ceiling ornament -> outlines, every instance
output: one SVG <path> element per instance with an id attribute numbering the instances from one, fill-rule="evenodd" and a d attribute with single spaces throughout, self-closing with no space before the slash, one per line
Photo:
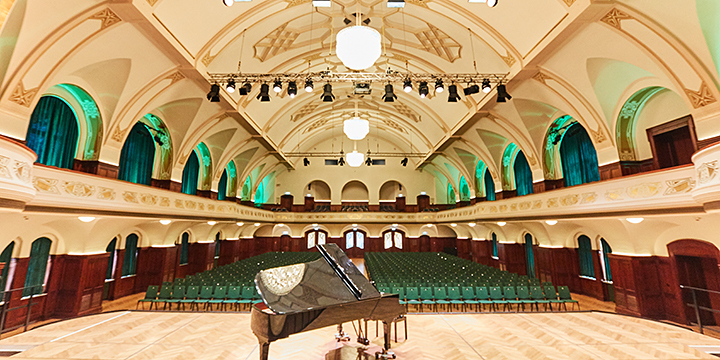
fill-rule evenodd
<path id="1" fill-rule="evenodd" d="M 299 5 L 312 2 L 312 0 L 286 0 L 284 1 L 288 3 L 287 9 L 288 8 Z"/>
<path id="2" fill-rule="evenodd" d="M 459 58 L 462 47 L 459 43 L 444 32 L 438 28 L 428 23 L 428 29 L 415 33 L 415 35 L 422 46 L 426 51 L 436 55 L 450 62 L 453 62 Z"/>
<path id="3" fill-rule="evenodd" d="M 290 119 L 293 123 L 300 119 L 310 114 L 315 111 L 315 110 L 319 105 L 315 103 L 310 103 L 301 107 L 295 114 L 291 115 Z"/>
<path id="4" fill-rule="evenodd" d="M 419 115 L 409 107 L 408 106 L 404 104 L 396 103 L 394 106 L 395 110 L 402 115 L 410 119 L 416 123 L 422 122 L 421 121 L 421 116 Z"/>
<path id="5" fill-rule="evenodd" d="M 383 119 L 383 122 L 389 127 L 402 133 L 407 133 L 407 131 L 400 125 L 396 122 L 392 120 L 388 119 Z"/>
<path id="6" fill-rule="evenodd" d="M 303 131 L 303 134 L 310 132 L 319 128 L 326 124 L 329 120 L 330 119 L 321 119 L 314 122 Z"/>
<path id="7" fill-rule="evenodd" d="M 502 60 L 510 67 L 515 64 L 516 60 L 512 55 L 508 53 L 507 56 L 501 56 Z"/>
<path id="8" fill-rule="evenodd" d="M 689 98 L 692 103 L 693 107 L 697 109 L 716 102 L 716 99 L 707 85 L 703 82 L 700 87 L 699 91 L 695 91 L 687 89 L 685 89 L 685 92 Z"/>
<path id="9" fill-rule="evenodd" d="M 159 0 L 147 0 L 148 3 L 151 7 L 155 5 Z"/>
<path id="10" fill-rule="evenodd" d="M 573 5 L 576 0 L 563 0 L 565 4 L 569 7 Z"/>
<path id="11" fill-rule="evenodd" d="M 543 72 L 539 72 L 532 77 L 532 78 L 537 81 L 541 82 L 542 84 L 547 85 L 547 80 L 551 80 L 552 78 L 546 74 L 542 73 Z"/>
<path id="12" fill-rule="evenodd" d="M 201 61 L 207 67 L 213 62 L 217 55 L 211 55 L 210 52 L 207 52 L 203 57 Z"/>
<path id="13" fill-rule="evenodd" d="M 20 81 L 17 85 L 15 89 L 10 96 L 9 100 L 16 103 L 21 106 L 30 107 L 31 104 L 34 97 L 37 93 L 39 89 L 37 87 L 35 88 L 26 90 L 22 81 Z"/>
<path id="14" fill-rule="evenodd" d="M 254 45 L 254 50 L 255 52 L 254 57 L 263 62 L 274 56 L 289 50 L 300 34 L 300 32 L 296 30 L 288 28 L 289 22 L 281 25 L 268 34 Z"/>
<path id="15" fill-rule="evenodd" d="M 167 79 L 171 80 L 171 85 L 174 84 L 179 81 L 185 79 L 185 77 L 180 70 L 170 75 L 165 79 Z"/>
<path id="16" fill-rule="evenodd" d="M 105 29 L 113 25 L 122 21 L 120 17 L 108 8 L 107 8 L 91 16 L 90 19 L 100 20 L 102 22 L 101 29 Z"/>
<path id="17" fill-rule="evenodd" d="M 621 31 L 621 21 L 624 20 L 633 19 L 631 16 L 621 11 L 616 8 L 614 8 L 604 16 L 600 21 L 605 23 Z"/>

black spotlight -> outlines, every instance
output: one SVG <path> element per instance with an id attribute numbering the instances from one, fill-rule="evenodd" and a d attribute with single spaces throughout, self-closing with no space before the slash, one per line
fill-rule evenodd
<path id="1" fill-rule="evenodd" d="M 236 89 L 236 84 L 234 79 L 229 79 L 226 86 L 226 89 L 228 93 L 234 93 Z"/>
<path id="2" fill-rule="evenodd" d="M 309 166 L 310 164 L 310 162 L 308 158 L 307 157 L 303 159 L 303 162 L 304 166 Z"/>
<path id="3" fill-rule="evenodd" d="M 464 90 L 463 91 L 465 96 L 467 96 L 479 93 L 480 89 L 480 87 L 476 84 L 475 84 L 464 88 Z"/>
<path id="4" fill-rule="evenodd" d="M 270 101 L 269 90 L 269 85 L 267 84 L 262 84 L 261 87 L 260 92 L 256 98 L 260 100 L 262 102 L 268 102 Z"/>
<path id="5" fill-rule="evenodd" d="M 487 94 L 488 93 L 490 92 L 492 88 L 489 80 L 488 79 L 484 79 L 482 83 L 482 91 Z"/>
<path id="6" fill-rule="evenodd" d="M 244 85 L 239 88 L 239 94 L 244 96 L 249 94 L 251 92 L 252 88 L 252 84 L 251 84 L 248 82 L 247 81 Z"/>
<path id="7" fill-rule="evenodd" d="M 344 166 L 345 162 L 344 158 L 341 154 L 341 156 L 338 161 L 338 165 L 340 166 Z"/>
<path id="8" fill-rule="evenodd" d="M 493 7 L 497 6 L 499 0 L 487 0 L 487 4 L 489 7 Z"/>
<path id="9" fill-rule="evenodd" d="M 290 98 L 294 98 L 297 94 L 297 85 L 295 81 L 292 81 L 288 83 L 288 85 L 287 92 Z"/>
<path id="10" fill-rule="evenodd" d="M 372 165 L 372 161 L 370 157 L 367 157 L 367 159 L 365 161 L 366 166 L 370 166 Z"/>
<path id="11" fill-rule="evenodd" d="M 218 84 L 211 84 L 211 89 L 207 95 L 207 99 L 211 102 L 219 102 L 220 100 L 219 98 L 220 88 Z"/>
<path id="12" fill-rule="evenodd" d="M 276 93 L 280 93 L 282 90 L 282 85 L 281 81 L 277 80 L 274 83 L 273 87 L 273 91 Z"/>
<path id="13" fill-rule="evenodd" d="M 436 93 L 440 93 L 444 91 L 444 87 L 442 79 L 438 79 L 436 80 L 435 89 Z"/>
<path id="14" fill-rule="evenodd" d="M 404 82 L 403 89 L 406 93 L 408 93 L 412 91 L 412 83 L 410 79 L 406 79 Z"/>
<path id="15" fill-rule="evenodd" d="M 223 0 L 223 4 L 228 7 L 233 5 L 234 1 L 235 0 Z"/>
<path id="16" fill-rule="evenodd" d="M 408 163 L 408 158 L 406 157 L 401 160 L 401 165 L 404 167 L 406 167 Z"/>
<path id="17" fill-rule="evenodd" d="M 386 102 L 394 102 L 394 100 L 398 98 L 397 97 L 394 93 L 393 86 L 392 84 L 386 84 L 385 87 L 385 93 L 382 98 Z"/>
<path id="18" fill-rule="evenodd" d="M 457 102 L 461 99 L 457 91 L 457 85 L 453 84 L 448 87 L 448 93 L 449 91 L 448 98 L 448 102 Z"/>
<path id="19" fill-rule="evenodd" d="M 511 100 L 512 96 L 506 92 L 506 86 L 503 84 L 499 84 L 497 87 L 497 94 L 498 92 L 497 102 L 501 102 L 502 103 L 506 102 L 506 100 Z"/>
<path id="20" fill-rule="evenodd" d="M 323 89 L 323 93 L 321 96 L 322 101 L 325 102 L 332 102 L 335 98 L 335 97 L 332 92 L 332 85 L 328 83 L 326 84 L 325 84 Z"/>
<path id="21" fill-rule="evenodd" d="M 310 78 L 306 79 L 304 87 L 306 92 L 312 92 L 314 88 L 313 87 L 313 82 Z"/>
<path id="22" fill-rule="evenodd" d="M 420 82 L 418 90 L 421 98 L 425 98 L 429 93 L 429 90 L 427 82 L 423 81 L 424 82 Z"/>

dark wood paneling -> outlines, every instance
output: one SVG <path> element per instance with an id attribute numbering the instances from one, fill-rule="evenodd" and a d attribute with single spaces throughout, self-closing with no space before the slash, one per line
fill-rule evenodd
<path id="1" fill-rule="evenodd" d="M 472 255 L 471 240 L 469 239 L 458 239 L 456 240 L 457 248 L 457 256 L 464 259 L 468 260 L 472 260 Z"/>
<path id="2" fill-rule="evenodd" d="M 151 179 L 151 186 L 157 188 L 165 189 L 170 190 L 172 181 L 169 179 L 165 180 Z"/>
<path id="3" fill-rule="evenodd" d="M 119 167 L 114 165 L 102 162 L 98 162 L 97 166 L 97 170 L 96 174 L 102 177 L 113 179 L 117 179 L 118 175 Z"/>
<path id="4" fill-rule="evenodd" d="M 498 243 L 498 253 L 500 268 L 504 270 L 522 275 L 527 275 L 526 261 L 525 254 L 524 245 L 513 243 Z"/>
<path id="5" fill-rule="evenodd" d="M 706 139 L 697 141 L 698 151 L 715 144 L 720 142 L 720 135 Z"/>
<path id="6" fill-rule="evenodd" d="M 653 165 L 654 161 L 651 157 L 650 159 L 639 161 L 621 161 L 620 163 L 622 175 L 625 176 L 631 175 L 653 171 L 655 169 Z"/>
<path id="7" fill-rule="evenodd" d="M 599 172 L 601 180 L 607 180 L 615 178 L 618 178 L 623 176 L 622 168 L 619 161 L 618 162 L 610 163 L 605 165 L 599 166 Z"/>
<path id="8" fill-rule="evenodd" d="M 173 181 L 171 179 L 169 190 L 174 192 L 181 193 L 182 191 L 182 184 L 181 182 Z"/>
<path id="9" fill-rule="evenodd" d="M 218 262 L 218 266 L 221 266 L 235 262 L 240 260 L 241 256 L 241 240 L 223 240 L 221 242 L 219 255 Z M 293 248 L 292 251 L 298 251 Z"/>
<path id="10" fill-rule="evenodd" d="M 72 170 L 92 174 L 97 174 L 99 161 L 95 160 L 82 160 L 74 159 L 73 161 Z"/>

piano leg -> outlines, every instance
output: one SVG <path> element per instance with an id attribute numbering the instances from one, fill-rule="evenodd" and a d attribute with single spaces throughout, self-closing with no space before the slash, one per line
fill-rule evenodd
<path id="1" fill-rule="evenodd" d="M 375 356 L 377 360 L 378 359 L 395 359 L 396 355 L 391 349 L 391 327 L 390 329 L 391 324 L 387 322 L 383 321 L 384 335 L 384 347 L 381 352 L 376 352 Z"/>
<path id="2" fill-rule="evenodd" d="M 269 354 L 269 347 L 270 343 L 268 342 L 260 342 L 259 345 L 259 355 L 260 355 L 259 359 L 262 360 L 268 360 Z"/>
<path id="3" fill-rule="evenodd" d="M 342 324 L 338 324 L 337 327 L 337 332 L 335 336 L 337 341 L 337 342 L 346 341 L 350 341 L 350 337 L 344 332 Z"/>

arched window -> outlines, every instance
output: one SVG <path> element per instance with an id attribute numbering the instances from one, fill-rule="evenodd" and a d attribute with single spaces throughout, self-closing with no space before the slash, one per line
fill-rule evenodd
<path id="1" fill-rule="evenodd" d="M 492 233 L 492 235 L 490 237 L 492 241 L 493 251 L 493 256 L 496 260 L 498 258 L 497 253 L 497 235 L 494 233 Z"/>
<path id="2" fill-rule="evenodd" d="M 515 160 L 513 167 L 515 179 L 516 184 L 517 196 L 521 196 L 531 194 L 533 193 L 533 184 L 532 173 L 526 158 L 523 152 L 519 151 Z"/>
<path id="3" fill-rule="evenodd" d="M 495 196 L 495 184 L 493 180 L 489 170 L 485 170 L 484 180 L 486 199 L 488 201 L 493 201 L 496 199 Z"/>
<path id="4" fill-rule="evenodd" d="M 448 181 L 447 196 L 447 203 L 450 204 L 455 204 L 456 202 L 456 195 L 451 183 L 449 182 Z"/>
<path id="5" fill-rule="evenodd" d="M 108 244 L 106 248 L 106 252 L 109 253 L 108 263 L 107 266 L 105 280 L 109 280 L 114 278 L 114 273 L 116 256 L 117 236 Z"/>
<path id="6" fill-rule="evenodd" d="M 536 277 L 535 268 L 535 263 L 533 249 L 533 237 L 530 233 L 526 233 L 524 237 L 525 243 L 526 258 L 527 274 L 529 277 L 534 278 Z"/>
<path id="7" fill-rule="evenodd" d="M 221 234 L 219 231 L 215 236 L 215 253 L 214 257 L 217 258 L 219 258 L 222 243 Z"/>
<path id="8" fill-rule="evenodd" d="M 135 275 L 137 271 L 137 263 L 138 249 L 137 247 L 139 238 L 137 234 L 131 234 L 126 237 L 125 246 L 125 251 L 122 269 L 121 276 L 126 276 Z"/>
<path id="9" fill-rule="evenodd" d="M 26 137 L 26 145 L 38 155 L 37 162 L 43 164 L 61 168 L 72 169 L 77 150 L 79 133 L 79 126 L 77 118 L 71 107 L 63 100 L 54 96 L 43 96 L 39 101 L 32 114 Z"/>
<path id="10" fill-rule="evenodd" d="M 307 232 L 306 231 L 307 248 L 310 249 L 317 245 L 321 245 L 326 244 L 327 234 L 324 230 L 314 229 Z"/>
<path id="11" fill-rule="evenodd" d="M 606 241 L 602 238 L 600 239 L 601 247 L 602 257 L 601 257 L 604 280 L 607 282 L 612 282 L 612 277 L 610 265 L 609 261 L 609 257 L 608 255 L 612 253 L 612 249 Z"/>
<path id="12" fill-rule="evenodd" d="M 197 194 L 198 179 L 199 173 L 199 163 L 198 156 L 195 150 L 193 150 L 188 158 L 188 159 L 183 170 L 182 179 L 182 192 L 186 194 L 195 195 Z"/>
<path id="13" fill-rule="evenodd" d="M 224 170 L 220 179 L 218 186 L 218 200 L 226 200 L 227 194 L 227 180 L 228 182 L 227 170 Z"/>
<path id="14" fill-rule="evenodd" d="M 12 259 L 12 255 L 14 248 L 15 243 L 14 241 L 9 244 L 6 247 L 0 255 L 0 263 L 4 263 L 4 267 L 1 274 L 0 283 L 0 291 L 6 290 L 7 281 L 10 273 L 10 267 Z"/>
<path id="15" fill-rule="evenodd" d="M 394 247 L 398 249 L 403 249 L 403 245 L 405 234 L 400 230 L 394 229 L 385 231 L 383 234 L 384 244 L 384 249 L 388 249 Z"/>
<path id="16" fill-rule="evenodd" d="M 460 201 L 470 201 L 470 191 L 469 186 L 464 176 L 462 176 L 461 175 L 459 184 L 460 196 Z"/>
<path id="17" fill-rule="evenodd" d="M 122 148 L 119 165 L 118 179 L 138 184 L 150 185 L 151 183 L 153 168 L 153 164 L 155 157 L 155 144 L 152 135 L 145 124 L 141 122 L 137 122 L 131 130 Z"/>
<path id="18" fill-rule="evenodd" d="M 252 180 L 250 176 L 248 176 L 245 181 L 241 190 L 241 201 L 250 201 L 251 199 Z"/>
<path id="19" fill-rule="evenodd" d="M 590 238 L 582 234 L 578 239 L 578 249 L 579 261 L 580 275 L 586 277 L 595 278 L 595 275 L 593 261 L 592 247 Z"/>
<path id="20" fill-rule="evenodd" d="M 596 151 L 589 136 L 584 128 L 578 123 L 574 123 L 565 132 L 562 138 L 560 146 L 560 154 L 565 186 L 573 186 L 600 180 L 597 155 Z"/>
<path id="21" fill-rule="evenodd" d="M 22 297 L 45 293 L 44 292 L 45 286 L 47 277 L 46 277 L 50 256 L 50 249 L 52 242 L 50 239 L 43 237 L 37 239 L 32 243 L 30 255 L 23 293 Z"/>
<path id="22" fill-rule="evenodd" d="M 254 202 L 256 205 L 260 205 L 264 203 L 265 193 L 264 188 L 264 184 L 261 182 L 258 186 L 255 193 Z"/>
<path id="23" fill-rule="evenodd" d="M 181 236 L 181 247 L 179 263 L 180 265 L 184 265 L 188 264 L 189 252 L 189 234 L 188 232 L 184 232 Z"/>
<path id="24" fill-rule="evenodd" d="M 345 246 L 346 250 L 351 248 L 356 247 L 360 249 L 364 249 L 365 232 L 357 229 L 353 229 L 345 232 Z"/>

